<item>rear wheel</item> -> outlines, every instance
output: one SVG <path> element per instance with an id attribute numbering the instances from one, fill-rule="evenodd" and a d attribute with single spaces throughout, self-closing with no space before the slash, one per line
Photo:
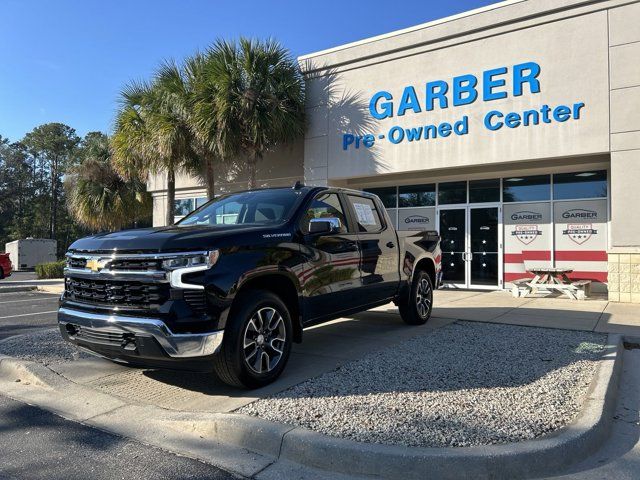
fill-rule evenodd
<path id="1" fill-rule="evenodd" d="M 276 380 L 285 368 L 290 353 L 292 342 L 292 325 L 289 310 L 279 297 L 270 292 L 261 290 L 250 290 L 239 295 L 234 302 L 239 306 L 233 309 L 226 325 L 222 347 L 214 359 L 214 369 L 218 377 L 224 382 L 233 386 L 248 388 L 259 388 Z"/>
<path id="2" fill-rule="evenodd" d="M 411 325 L 420 325 L 426 323 L 429 319 L 432 313 L 433 297 L 433 287 L 431 279 L 428 273 L 424 271 L 417 271 L 414 275 L 409 295 L 399 305 L 400 314 L 404 322 Z"/>

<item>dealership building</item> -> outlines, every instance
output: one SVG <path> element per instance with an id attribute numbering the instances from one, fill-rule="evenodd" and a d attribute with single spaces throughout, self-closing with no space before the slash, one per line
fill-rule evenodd
<path id="1" fill-rule="evenodd" d="M 640 303 L 640 15 L 639 1 L 522 0 L 501 2 L 488 7 L 300 57 L 307 79 L 307 109 L 309 124 L 305 139 L 267 155 L 258 168 L 259 184 L 266 186 L 291 185 L 302 177 L 306 184 L 340 186 L 371 191 L 379 194 L 399 230 L 438 230 L 442 236 L 444 280 L 451 287 L 501 289 L 528 275 L 527 271 L 541 265 L 572 269 L 571 278 L 589 279 L 608 289 L 609 300 Z M 180 177 L 177 184 L 178 214 L 183 215 L 204 201 L 205 188 L 192 178 Z M 154 223 L 163 224 L 166 198 L 164 179 L 159 176 L 148 181 L 154 197 Z M 219 193 L 246 188 L 246 173 L 230 168 L 217 176 Z"/>

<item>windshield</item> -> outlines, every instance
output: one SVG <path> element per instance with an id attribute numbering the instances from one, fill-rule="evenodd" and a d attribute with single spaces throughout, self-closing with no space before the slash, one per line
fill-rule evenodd
<path id="1" fill-rule="evenodd" d="M 226 225 L 235 224 L 258 225 L 274 225 L 282 223 L 288 219 L 292 214 L 303 195 L 301 191 L 290 189 L 276 189 L 272 190 L 258 190 L 226 195 L 210 202 L 193 212 L 176 224 L 180 226 L 205 225 Z"/>

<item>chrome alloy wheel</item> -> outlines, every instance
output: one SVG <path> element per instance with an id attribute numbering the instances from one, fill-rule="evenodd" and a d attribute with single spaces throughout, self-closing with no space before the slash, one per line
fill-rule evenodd
<path id="1" fill-rule="evenodd" d="M 260 374 L 272 371 L 278 364 L 282 356 L 286 340 L 286 332 L 284 319 L 280 313 L 275 309 L 271 307 L 265 307 L 258 310 L 250 319 L 245 329 L 243 340 L 243 348 L 245 361 L 248 367 L 254 372 Z"/>
<path id="2" fill-rule="evenodd" d="M 432 290 L 429 282 L 426 278 L 422 278 L 419 283 L 417 288 L 416 297 L 416 305 L 418 314 L 421 318 L 425 318 L 429 313 L 431 307 L 432 301 Z"/>

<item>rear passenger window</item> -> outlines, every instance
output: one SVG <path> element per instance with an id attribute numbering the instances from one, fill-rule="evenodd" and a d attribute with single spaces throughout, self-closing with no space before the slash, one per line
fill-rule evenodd
<path id="1" fill-rule="evenodd" d="M 355 212 L 356 216 L 358 231 L 361 232 L 379 232 L 382 228 L 382 216 L 373 200 L 363 197 L 348 195 L 348 198 Z"/>

